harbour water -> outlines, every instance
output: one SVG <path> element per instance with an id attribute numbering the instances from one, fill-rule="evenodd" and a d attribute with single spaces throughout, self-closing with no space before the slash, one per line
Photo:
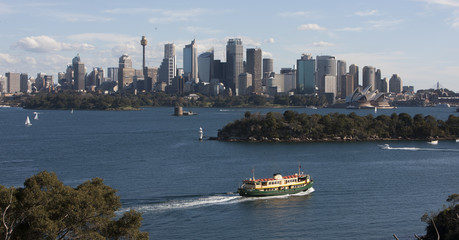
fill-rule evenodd
<path id="1" fill-rule="evenodd" d="M 43 170 L 54 171 L 65 184 L 75 186 L 94 177 L 104 178 L 106 184 L 118 190 L 123 206 L 120 213 L 132 208 L 143 213 L 143 231 L 149 231 L 151 239 L 330 239 L 393 239 L 392 234 L 396 234 L 400 239 L 414 239 L 413 234 L 423 234 L 425 225 L 420 219 L 423 214 L 441 209 L 448 195 L 459 192 L 459 143 L 452 141 L 440 141 L 438 145 L 431 145 L 423 141 L 370 142 L 346 143 L 236 143 L 205 140 L 210 136 L 216 136 L 219 129 L 229 122 L 243 117 L 245 111 L 260 112 L 277 111 L 283 113 L 286 109 L 225 109 L 203 108 L 191 109 L 197 116 L 173 117 L 173 108 L 148 108 L 141 111 L 73 111 L 40 111 L 40 120 L 33 120 L 33 111 L 16 108 L 0 108 L 0 185 L 21 187 L 25 179 Z M 253 168 L 257 178 L 271 177 L 273 173 L 291 174 L 297 171 L 298 163 L 315 180 L 314 189 L 297 195 L 265 198 L 241 198 L 235 191 L 243 179 L 251 177 Z M 432 115 L 445 121 L 450 114 L 457 115 L 453 108 L 400 108 L 392 110 L 357 110 L 357 115 L 402 113 Z M 351 113 L 345 109 L 310 109 L 298 108 L 293 110 L 300 112 L 324 114 L 331 112 Z M 33 126 L 24 127 L 26 116 L 30 116 Z M 198 141 L 200 126 L 204 132 L 204 141 Z M 380 149 L 380 144 L 389 144 L 391 149 Z"/>

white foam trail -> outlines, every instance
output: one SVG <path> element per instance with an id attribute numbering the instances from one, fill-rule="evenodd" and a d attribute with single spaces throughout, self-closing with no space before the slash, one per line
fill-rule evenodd
<path id="1" fill-rule="evenodd" d="M 295 194 L 289 195 L 291 194 L 286 195 L 263 197 L 242 197 L 238 195 L 225 195 L 211 196 L 191 199 L 183 200 L 173 200 L 161 203 L 146 204 L 129 208 L 124 208 L 118 211 L 118 213 L 123 213 L 128 211 L 132 209 L 142 213 L 146 213 L 166 211 L 183 209 L 204 207 L 217 205 L 221 205 L 239 203 L 248 201 L 252 201 L 274 199 L 287 198 L 293 196 L 305 196 L 315 191 L 315 188 L 311 188 L 306 191 Z"/>
<path id="2" fill-rule="evenodd" d="M 393 147 L 382 145 L 378 145 L 381 149 L 388 150 L 397 150 L 416 151 L 433 151 L 452 152 L 459 152 L 459 149 L 455 149 L 437 148 L 427 148 L 409 147 Z"/>

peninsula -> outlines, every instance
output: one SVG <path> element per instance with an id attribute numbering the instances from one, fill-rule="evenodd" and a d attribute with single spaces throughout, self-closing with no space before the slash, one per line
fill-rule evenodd
<path id="1" fill-rule="evenodd" d="M 353 141 L 398 140 L 418 140 L 441 139 L 455 139 L 459 137 L 459 117 L 450 115 L 447 121 L 438 120 L 429 115 L 424 117 L 422 114 L 418 114 L 413 117 L 406 113 L 388 115 L 380 115 L 375 118 L 373 115 L 361 116 L 351 112 L 349 115 L 334 113 L 323 115 L 316 114 L 310 115 L 303 113 L 300 114 L 292 110 L 288 110 L 283 113 L 270 112 L 265 115 L 246 112 L 244 118 L 230 123 L 219 130 L 217 139 L 221 141 L 269 142 L 294 142 Z"/>

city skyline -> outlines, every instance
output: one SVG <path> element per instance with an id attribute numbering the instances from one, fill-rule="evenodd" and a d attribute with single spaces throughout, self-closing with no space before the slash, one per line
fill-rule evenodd
<path id="1" fill-rule="evenodd" d="M 89 72 L 94 67 L 108 68 L 118 66 L 119 57 L 127 53 L 131 58 L 135 69 L 142 69 L 142 47 L 139 43 L 140 36 L 146 36 L 149 42 L 146 48 L 146 66 L 159 67 L 164 56 L 164 44 L 173 42 L 176 46 L 177 67 L 183 67 L 183 49 L 192 39 L 196 39 L 197 55 L 214 48 L 215 59 L 226 61 L 225 50 L 228 39 L 240 37 L 245 48 L 262 48 L 263 56 L 274 59 L 274 69 L 277 73 L 282 68 L 294 66 L 304 52 L 313 56 L 328 55 L 360 67 L 371 66 L 382 71 L 382 77 L 390 78 L 395 73 L 403 79 L 405 85 L 413 85 L 418 89 L 433 88 L 438 80 L 442 86 L 454 91 L 459 91 L 459 65 L 455 57 L 459 49 L 454 42 L 459 33 L 459 1 L 441 0 L 415 0 L 409 1 L 370 2 L 366 1 L 320 2 L 291 1 L 288 5 L 275 2 L 250 2 L 234 1 L 234 5 L 208 1 L 194 3 L 191 9 L 184 0 L 167 3 L 151 3 L 147 1 L 138 1 L 131 3 L 114 3 L 106 1 L 91 2 L 83 1 L 78 3 L 53 1 L 20 1 L 13 3 L 0 0 L 0 25 L 4 31 L 0 44 L 0 75 L 9 72 L 24 72 L 34 76 L 41 71 L 53 76 L 57 83 L 57 72 L 64 72 L 67 65 L 72 63 L 72 58 L 79 54 Z"/>

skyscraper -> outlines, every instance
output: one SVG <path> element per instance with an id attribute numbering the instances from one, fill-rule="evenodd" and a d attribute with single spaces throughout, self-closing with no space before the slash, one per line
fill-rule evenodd
<path id="1" fill-rule="evenodd" d="M 247 57 L 246 71 L 252 75 L 252 91 L 257 94 L 263 93 L 262 92 L 262 50 L 258 48 L 251 48 L 246 50 Z"/>
<path id="2" fill-rule="evenodd" d="M 29 90 L 28 78 L 28 74 L 24 73 L 21 73 L 20 76 L 20 91 L 23 93 L 28 93 L 30 89 Z"/>
<path id="3" fill-rule="evenodd" d="M 161 82 L 165 82 L 168 86 L 172 84 L 172 80 L 176 75 L 176 61 L 175 48 L 175 44 L 171 43 L 167 43 L 169 44 L 165 44 L 164 51 L 164 57 L 159 70 L 159 79 Z"/>
<path id="4" fill-rule="evenodd" d="M 381 87 L 382 83 L 381 85 L 382 78 L 381 71 L 380 69 L 377 69 L 375 73 L 375 89 L 376 89 L 380 90 L 378 91 L 381 92 L 381 89 L 382 85 Z"/>
<path id="5" fill-rule="evenodd" d="M 273 64 L 273 59 L 271 58 L 263 58 L 263 74 L 268 72 L 269 73 L 273 72 L 274 71 Z"/>
<path id="6" fill-rule="evenodd" d="M 336 85 L 337 67 L 336 60 L 334 56 L 317 56 L 316 60 L 317 64 L 316 86 L 317 84 L 319 91 L 319 93 L 325 93 L 325 76 L 330 76 L 335 78 L 335 85 Z M 330 86 L 333 82 L 332 78 L 328 77 L 327 80 L 327 89 L 335 89 L 336 92 L 336 86 L 333 86 L 335 87 Z M 336 97 L 336 93 L 335 91 L 335 95 Z"/>
<path id="7" fill-rule="evenodd" d="M 16 73 L 8 72 L 5 74 L 7 81 L 6 79 L 7 91 L 9 93 L 13 93 L 20 92 L 20 73 Z"/>
<path id="8" fill-rule="evenodd" d="M 345 75 L 347 71 L 346 62 L 342 60 L 338 60 L 337 63 L 337 96 L 341 98 L 345 98 L 345 94 L 343 91 L 344 86 L 342 86 L 342 76 L 344 76 Z"/>
<path id="9" fill-rule="evenodd" d="M 85 90 L 85 69 L 83 61 L 82 63 L 79 54 L 77 54 L 77 56 L 73 58 L 72 63 L 72 65 L 74 73 L 74 90 L 81 91 Z"/>
<path id="10" fill-rule="evenodd" d="M 352 91 L 356 89 L 359 85 L 359 70 L 358 66 L 357 66 L 353 64 L 349 66 L 349 72 L 352 76 L 353 74 L 353 80 L 354 84 L 353 89 Z"/>
<path id="11" fill-rule="evenodd" d="M 210 82 L 213 77 L 213 73 L 214 67 L 213 68 L 214 60 L 214 49 L 212 48 L 198 56 L 198 73 L 199 81 L 202 82 L 210 83 Z"/>
<path id="12" fill-rule="evenodd" d="M 193 80 L 196 84 L 198 81 L 198 68 L 197 53 L 195 40 L 193 40 L 190 44 L 186 45 L 184 49 L 183 50 L 183 68 L 185 77 L 188 77 L 188 80 Z"/>
<path id="13" fill-rule="evenodd" d="M 232 92 L 236 95 L 238 95 L 238 80 L 239 74 L 244 72 L 243 59 L 243 47 L 241 39 L 237 38 L 233 39 L 229 39 L 226 46 L 227 69 L 226 74 L 227 78 L 226 79 L 226 86 L 232 89 Z"/>
<path id="14" fill-rule="evenodd" d="M 375 75 L 375 68 L 371 66 L 365 66 L 362 71 L 363 77 L 363 85 L 362 83 L 363 88 L 367 88 L 365 87 L 371 86 L 369 90 L 373 92 L 376 88 Z"/>
<path id="15" fill-rule="evenodd" d="M 389 91 L 395 93 L 401 93 L 403 89 L 402 79 L 396 74 L 393 74 L 389 81 Z"/>
<path id="16" fill-rule="evenodd" d="M 311 94 L 315 92 L 315 73 L 316 75 L 315 68 L 315 61 L 310 54 L 303 54 L 300 59 L 297 60 L 297 64 L 296 85 L 296 89 L 298 93 L 302 93 Z"/>
<path id="17" fill-rule="evenodd" d="M 118 69 L 120 68 L 116 67 L 108 67 L 107 70 L 107 81 L 111 81 L 118 82 Z"/>
<path id="18" fill-rule="evenodd" d="M 119 58 L 118 79 L 118 88 L 120 92 L 133 83 L 134 79 L 135 71 L 132 67 L 132 61 L 130 57 L 126 54 L 124 54 Z"/>

